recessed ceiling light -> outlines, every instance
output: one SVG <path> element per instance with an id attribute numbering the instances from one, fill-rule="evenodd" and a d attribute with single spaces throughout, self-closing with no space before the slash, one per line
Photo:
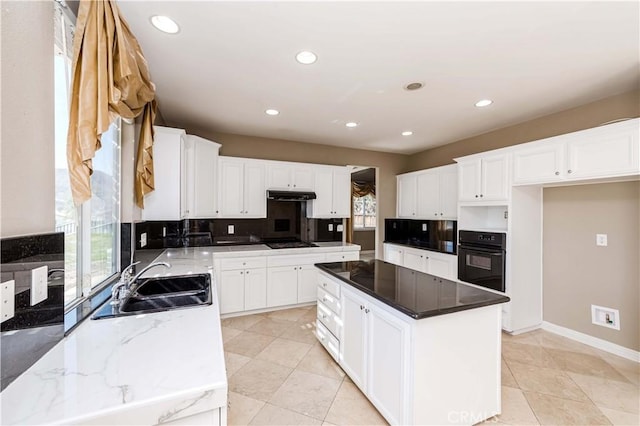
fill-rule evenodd
<path id="1" fill-rule="evenodd" d="M 301 51 L 296 55 L 296 59 L 299 63 L 307 65 L 312 64 L 317 61 L 317 55 L 312 52 L 308 51 Z"/>
<path id="2" fill-rule="evenodd" d="M 423 83 L 417 82 L 412 82 L 414 83 L 410 83 L 405 86 L 404 87 L 405 90 L 412 91 L 421 89 L 424 86 Z"/>
<path id="3" fill-rule="evenodd" d="M 353 128 L 358 126 L 358 123 L 354 122 L 348 122 L 344 125 L 349 128 Z"/>
<path id="4" fill-rule="evenodd" d="M 264 112 L 268 115 L 275 116 L 279 114 L 279 111 L 275 109 L 268 109 Z"/>
<path id="5" fill-rule="evenodd" d="M 156 15 L 151 17 L 151 22 L 157 29 L 166 33 L 173 34 L 179 32 L 179 27 L 177 23 L 170 18 L 166 16 L 160 15 Z"/>
<path id="6" fill-rule="evenodd" d="M 484 99 L 475 103 L 475 106 L 478 107 L 484 107 L 492 104 L 493 102 L 493 101 L 488 99 Z"/>
<path id="7" fill-rule="evenodd" d="M 411 131 L 403 131 L 402 134 L 402 136 L 410 136 L 414 133 Z"/>

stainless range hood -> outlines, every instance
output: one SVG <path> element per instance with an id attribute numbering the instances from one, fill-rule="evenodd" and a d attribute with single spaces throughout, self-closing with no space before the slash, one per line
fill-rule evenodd
<path id="1" fill-rule="evenodd" d="M 307 192 L 285 191 L 279 191 L 267 190 L 267 199 L 273 200 L 284 201 L 305 201 L 312 200 L 316 199 L 316 194 L 313 192 Z"/>

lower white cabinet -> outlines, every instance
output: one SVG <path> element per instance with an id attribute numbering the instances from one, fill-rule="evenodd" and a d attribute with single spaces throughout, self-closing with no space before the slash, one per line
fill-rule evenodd
<path id="1" fill-rule="evenodd" d="M 271 267 L 268 271 L 267 286 L 268 290 L 267 295 L 267 306 L 272 307 L 285 305 L 296 304 L 298 299 L 298 275 L 300 266 L 282 266 L 280 267 Z"/>
<path id="2" fill-rule="evenodd" d="M 220 310 L 222 314 L 264 308 L 267 306 L 267 279 L 266 268 L 222 271 L 220 275 L 221 279 L 220 288 Z"/>
<path id="3" fill-rule="evenodd" d="M 357 386 L 361 388 L 391 424 L 403 424 L 404 398 L 404 390 L 406 381 L 407 357 L 409 353 L 409 342 L 410 328 L 408 324 L 396 318 L 352 291 L 343 287 L 343 339 L 341 339 L 342 367 Z"/>
<path id="4" fill-rule="evenodd" d="M 437 276 L 447 279 L 453 280 L 457 280 L 457 256 L 443 253 L 403 246 L 384 243 L 384 260 L 389 263 Z"/>

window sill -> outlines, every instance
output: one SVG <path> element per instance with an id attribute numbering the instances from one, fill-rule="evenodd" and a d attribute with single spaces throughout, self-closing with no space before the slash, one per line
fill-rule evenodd
<path id="1" fill-rule="evenodd" d="M 368 231 L 375 231 L 376 229 L 376 227 L 368 227 L 364 228 L 353 228 L 354 233 L 355 232 Z"/>

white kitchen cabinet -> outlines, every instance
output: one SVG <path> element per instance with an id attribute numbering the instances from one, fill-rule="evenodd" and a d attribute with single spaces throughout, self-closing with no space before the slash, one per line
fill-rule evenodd
<path id="1" fill-rule="evenodd" d="M 267 189 L 297 191 L 314 191 L 314 168 L 310 165 L 306 164 L 282 162 L 269 162 L 267 165 Z"/>
<path id="2" fill-rule="evenodd" d="M 244 285 L 245 293 L 244 302 L 244 310 L 251 310 L 265 308 L 267 305 L 267 271 L 264 267 L 259 269 L 248 269 L 244 271 Z"/>
<path id="3" fill-rule="evenodd" d="M 220 173 L 219 202 L 219 218 L 266 218 L 265 164 L 259 160 L 246 159 L 229 157 L 220 157 L 219 162 Z"/>
<path id="4" fill-rule="evenodd" d="M 456 160 L 458 163 L 458 190 L 459 201 L 468 202 L 505 201 L 508 199 L 510 185 L 509 184 L 509 155 L 504 153 L 499 153 L 470 158 L 470 159 L 461 158 Z"/>
<path id="5" fill-rule="evenodd" d="M 221 145 L 194 135 L 186 135 L 187 156 L 186 175 L 186 200 L 187 207 L 186 216 L 190 218 L 212 218 L 217 216 L 217 174 L 219 151 Z"/>
<path id="6" fill-rule="evenodd" d="M 308 218 L 345 218 L 350 217 L 351 211 L 351 176 L 348 168 L 344 167 L 322 166 L 321 167 L 315 166 L 314 188 L 317 198 L 308 202 L 307 207 Z"/>
<path id="7" fill-rule="evenodd" d="M 221 314 L 232 313 L 264 308 L 267 306 L 267 278 L 266 259 L 258 257 L 253 258 L 234 258 L 215 261 L 215 268 L 219 270 L 218 281 L 220 305 L 220 310 Z"/>
<path id="8" fill-rule="evenodd" d="M 144 197 L 144 207 L 142 214 L 142 220 L 180 220 L 186 217 L 187 206 L 185 201 L 186 193 L 186 178 L 182 176 L 186 171 L 186 163 L 187 159 L 185 149 L 186 134 L 185 130 L 158 126 L 154 126 L 154 144 L 153 148 L 154 178 L 154 184 L 155 190 Z"/>
<path id="9" fill-rule="evenodd" d="M 456 164 L 419 171 L 397 176 L 397 217 L 404 218 L 433 220 L 440 219 L 455 219 L 457 215 L 458 187 L 457 181 L 458 173 Z"/>
<path id="10" fill-rule="evenodd" d="M 355 261 L 359 260 L 360 255 L 360 251 L 348 251 L 346 252 L 327 253 L 326 258 L 326 262 L 338 262 Z"/>
<path id="11" fill-rule="evenodd" d="M 298 300 L 298 275 L 300 266 L 282 266 L 278 267 L 271 267 L 268 269 L 267 288 L 267 306 L 271 307 L 296 304 Z"/>
<path id="12" fill-rule="evenodd" d="M 454 255 L 419 249 L 411 247 L 384 243 L 384 261 L 417 271 L 437 276 L 443 278 L 453 280 L 457 280 L 457 256 Z"/>
<path id="13" fill-rule="evenodd" d="M 244 311 L 245 289 L 245 279 L 243 271 L 234 270 L 232 271 L 222 271 L 220 274 L 221 279 L 219 284 L 220 286 L 220 310 L 221 314 Z"/>
<path id="14" fill-rule="evenodd" d="M 519 148 L 513 152 L 513 184 L 528 184 L 554 181 L 559 179 L 564 167 L 565 146 L 559 138 L 552 138 L 541 143 L 531 144 L 526 147 Z"/>
<path id="15" fill-rule="evenodd" d="M 317 294 L 318 269 L 312 264 L 300 265 L 298 270 L 297 293 L 297 303 L 303 303 L 312 302 L 316 300 Z"/>
<path id="16" fill-rule="evenodd" d="M 403 403 L 406 384 L 406 358 L 408 354 L 410 328 L 408 324 L 394 317 L 351 290 L 342 287 L 343 317 L 341 347 L 342 367 L 352 380 L 384 414 L 391 424 L 402 424 L 404 409 Z"/>

